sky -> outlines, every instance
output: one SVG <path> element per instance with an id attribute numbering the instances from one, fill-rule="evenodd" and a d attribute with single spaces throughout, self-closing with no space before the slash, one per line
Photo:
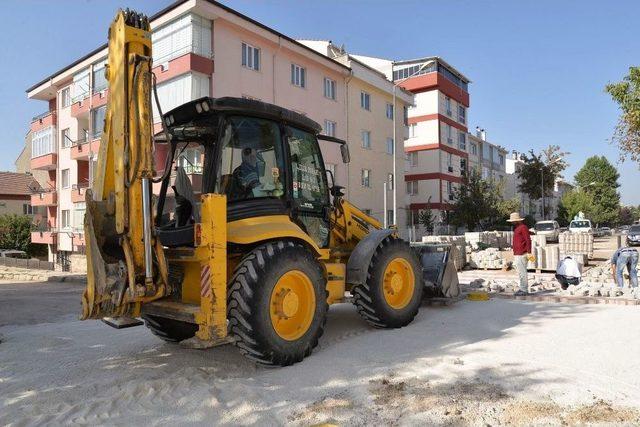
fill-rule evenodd
<path id="1" fill-rule="evenodd" d="M 640 1 L 536 0 L 363 1 L 224 0 L 225 4 L 293 38 L 332 40 L 352 53 L 395 59 L 407 59 L 426 56 L 441 56 L 470 79 L 469 130 L 479 126 L 486 130 L 488 140 L 512 150 L 537 152 L 554 143 L 570 153 L 565 178 L 570 181 L 590 155 L 604 155 L 619 168 L 622 203 L 640 205 L 640 191 L 637 184 L 640 173 L 638 165 L 628 161 L 618 165 L 618 151 L 609 142 L 620 111 L 603 89 L 607 83 L 621 80 L 631 67 L 640 65 L 640 25 L 636 22 L 640 12 Z M 25 98 L 27 88 L 106 42 L 107 29 L 118 7 L 126 7 L 152 14 L 172 2 L 165 0 L 57 0 L 2 0 L 3 9 L 10 12 L 11 19 L 5 19 L 0 29 L 0 121 L 3 131 L 1 142 L 4 154 L 0 159 L 0 170 L 13 170 L 32 117 L 47 110 L 46 103 Z"/>

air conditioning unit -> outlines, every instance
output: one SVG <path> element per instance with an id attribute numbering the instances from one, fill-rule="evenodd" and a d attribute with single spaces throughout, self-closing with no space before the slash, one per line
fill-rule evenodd
<path id="1" fill-rule="evenodd" d="M 452 166 L 448 166 L 448 172 L 453 172 L 454 170 Z"/>
<path id="2" fill-rule="evenodd" d="M 447 141 L 449 145 L 452 145 L 453 144 L 453 140 L 452 138 L 448 138 Z"/>

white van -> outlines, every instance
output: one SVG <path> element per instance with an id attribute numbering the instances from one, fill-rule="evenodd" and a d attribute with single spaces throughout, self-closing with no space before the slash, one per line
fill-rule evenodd
<path id="1" fill-rule="evenodd" d="M 591 221 L 587 219 L 580 219 L 578 220 L 572 220 L 569 226 L 569 231 L 572 233 L 592 233 L 593 231 Z"/>
<path id="2" fill-rule="evenodd" d="M 550 220 L 544 221 L 539 221 L 535 223 L 534 230 L 536 235 L 544 235 L 547 242 L 556 242 L 559 240 L 560 228 L 558 222 Z"/>

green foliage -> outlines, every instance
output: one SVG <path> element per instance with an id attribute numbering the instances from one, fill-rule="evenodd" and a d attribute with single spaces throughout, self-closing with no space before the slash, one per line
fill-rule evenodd
<path id="1" fill-rule="evenodd" d="M 505 217 L 499 209 L 500 203 L 502 199 L 499 188 L 493 181 L 483 180 L 477 172 L 473 170 L 464 178 L 463 183 L 459 187 L 454 190 L 454 205 L 450 215 L 450 222 L 455 225 L 460 226 L 464 226 L 469 230 L 481 229 L 503 221 Z"/>
<path id="2" fill-rule="evenodd" d="M 418 213 L 418 220 L 419 224 L 425 228 L 429 233 L 433 232 L 435 224 L 435 219 L 432 212 L 431 208 L 426 207 Z M 429 198 L 429 202 L 430 200 L 432 198 Z"/>
<path id="3" fill-rule="evenodd" d="M 619 215 L 619 219 L 618 223 L 621 225 L 631 225 L 640 218 L 640 210 L 638 207 L 630 206 L 625 206 L 620 208 Z"/>
<path id="4" fill-rule="evenodd" d="M 562 172 L 569 166 L 563 158 L 570 153 L 560 151 L 560 147 L 556 145 L 551 145 L 538 154 L 534 153 L 532 149 L 528 155 L 522 155 L 523 163 L 519 165 L 516 172 L 520 182 L 518 188 L 520 192 L 527 194 L 530 199 L 534 200 L 542 198 L 542 188 L 544 185 L 544 196 L 547 197 L 552 194 L 556 179 L 562 178 Z"/>
<path id="5" fill-rule="evenodd" d="M 588 158 L 585 164 L 578 172 L 575 176 L 575 182 L 586 193 L 591 197 L 592 206 L 585 212 L 593 223 L 603 225 L 603 224 L 612 225 L 617 223 L 620 206 L 620 196 L 617 190 L 619 186 L 618 180 L 619 174 L 616 168 L 603 156 L 593 156 Z"/>
<path id="6" fill-rule="evenodd" d="M 24 215 L 7 214 L 3 215 L 0 215 L 0 249 L 12 249 L 25 251 L 30 255 L 36 253 L 38 248 L 35 248 L 31 243 L 31 239 L 32 221 L 31 217 Z"/>
<path id="7" fill-rule="evenodd" d="M 621 82 L 609 84 L 604 88 L 619 106 L 622 112 L 620 119 L 616 127 L 612 141 L 619 148 L 622 160 L 628 157 L 636 162 L 640 162 L 640 67 L 630 67 L 629 73 Z"/>
<path id="8" fill-rule="evenodd" d="M 593 199 L 590 194 L 578 188 L 577 188 L 565 193 L 562 198 L 560 204 L 561 208 L 559 208 L 558 213 L 561 220 L 559 223 L 566 225 L 580 212 L 584 212 L 587 217 L 591 220 L 590 213 L 593 203 Z"/>

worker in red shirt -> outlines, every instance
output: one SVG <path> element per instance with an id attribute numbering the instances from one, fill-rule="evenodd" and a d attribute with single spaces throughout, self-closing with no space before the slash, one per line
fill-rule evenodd
<path id="1" fill-rule="evenodd" d="M 521 296 L 528 295 L 529 291 L 528 286 L 527 267 L 528 261 L 532 258 L 531 251 L 531 243 L 530 232 L 528 228 L 524 223 L 524 218 L 520 217 L 519 213 L 515 212 L 510 214 L 510 217 L 508 221 L 514 225 L 513 245 L 512 245 L 514 256 L 514 263 L 519 275 L 519 290 L 514 294 L 517 296 Z"/>

